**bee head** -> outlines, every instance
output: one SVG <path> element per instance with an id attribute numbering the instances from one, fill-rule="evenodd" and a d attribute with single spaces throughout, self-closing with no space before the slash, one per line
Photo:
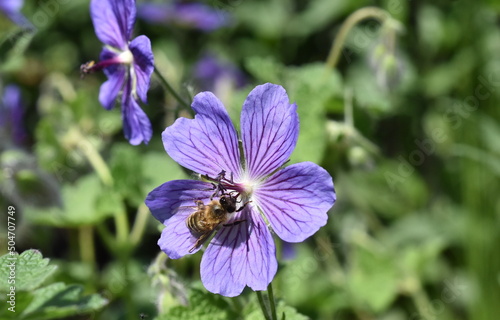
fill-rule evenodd
<path id="1" fill-rule="evenodd" d="M 219 201 L 221 205 L 228 213 L 232 213 L 236 211 L 236 198 L 230 195 L 222 195 Z"/>

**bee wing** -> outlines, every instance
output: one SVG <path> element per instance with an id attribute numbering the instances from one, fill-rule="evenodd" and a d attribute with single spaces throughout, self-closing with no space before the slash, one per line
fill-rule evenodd
<path id="1" fill-rule="evenodd" d="M 192 206 L 182 206 L 178 207 L 173 210 L 172 211 L 172 215 L 177 213 L 180 212 L 189 211 L 187 212 L 191 213 L 195 212 L 198 208 L 197 204 Z"/>
<path id="2" fill-rule="evenodd" d="M 209 239 L 216 229 L 215 227 L 213 230 L 205 232 L 206 233 L 201 233 L 195 244 L 189 251 L 189 253 L 191 253 L 202 245 Z"/>

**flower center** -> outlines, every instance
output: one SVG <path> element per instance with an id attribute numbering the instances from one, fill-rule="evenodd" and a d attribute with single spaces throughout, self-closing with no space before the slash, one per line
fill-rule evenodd
<path id="1" fill-rule="evenodd" d="M 88 62 L 82 65 L 81 65 L 80 69 L 82 74 L 89 74 L 97 71 L 101 71 L 103 69 L 112 65 L 120 64 L 127 65 L 132 65 L 134 59 L 133 55 L 131 51 L 127 49 L 126 51 L 119 52 L 117 55 L 109 59 L 104 60 L 97 63 L 93 61 Z"/>
<path id="2" fill-rule="evenodd" d="M 126 64 L 132 64 L 134 60 L 134 58 L 132 52 L 129 50 L 128 50 L 121 52 L 116 58 L 119 62 L 117 63 Z"/>

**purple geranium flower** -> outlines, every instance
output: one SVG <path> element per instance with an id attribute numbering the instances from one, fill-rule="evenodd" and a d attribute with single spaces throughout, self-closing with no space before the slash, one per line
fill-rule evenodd
<path id="1" fill-rule="evenodd" d="M 205 251 L 201 263 L 201 280 L 209 291 L 226 296 L 237 296 L 247 285 L 254 290 L 265 290 L 277 272 L 276 250 L 268 224 L 280 238 L 288 242 L 302 242 L 327 223 L 327 212 L 333 205 L 336 199 L 332 178 L 326 170 L 311 162 L 298 163 L 282 168 L 289 158 L 298 140 L 299 124 L 296 104 L 291 104 L 284 88 L 271 84 L 264 84 L 255 88 L 245 100 L 241 115 L 241 135 L 244 158 L 240 158 L 238 135 L 223 104 L 211 92 L 204 92 L 195 96 L 192 107 L 196 113 L 195 119 L 180 118 L 163 132 L 162 137 L 165 149 L 172 158 L 183 166 L 215 181 L 220 177 L 218 186 L 226 193 L 238 196 L 238 206 L 245 209 L 234 213 L 221 225 Z M 188 228 L 186 221 L 194 211 L 195 201 L 209 202 L 214 190 L 210 182 L 190 180 L 174 180 L 157 187 L 147 196 L 146 203 L 152 213 L 165 227 L 158 243 L 161 249 L 171 258 L 176 259 L 199 250 L 195 245 L 198 238 Z"/>
<path id="2" fill-rule="evenodd" d="M 138 6 L 138 15 L 143 19 L 152 23 L 169 24 L 174 24 L 193 28 L 208 32 L 213 31 L 230 24 L 231 20 L 229 15 L 226 11 L 214 9 L 209 6 L 199 3 L 145 3 Z"/>
<path id="3" fill-rule="evenodd" d="M 133 146 L 143 142 L 147 144 L 152 136 L 151 124 L 147 116 L 138 104 L 139 97 L 142 102 L 147 103 L 147 92 L 149 88 L 151 75 L 154 69 L 154 60 L 150 41 L 144 34 L 130 41 L 136 14 L 135 0 L 92 0 L 90 7 L 91 15 L 97 37 L 105 44 L 100 56 L 100 62 L 96 64 L 92 62 L 82 65 L 82 72 L 87 73 L 103 69 L 108 79 L 100 88 L 99 101 L 108 110 L 114 106 L 118 94 L 122 89 L 122 114 L 125 136 Z"/>
<path id="4" fill-rule="evenodd" d="M 0 11 L 4 13 L 7 17 L 15 23 L 23 27 L 32 28 L 32 24 L 20 13 L 20 11 L 24 4 L 24 0 L 0 0 Z"/>
<path id="5" fill-rule="evenodd" d="M 242 71 L 240 70 L 234 65 L 229 62 L 225 62 L 211 54 L 204 54 L 194 67 L 194 78 L 196 78 L 204 90 L 212 91 L 216 91 L 217 87 L 224 86 L 225 83 L 229 83 L 239 88 L 246 84 L 246 78 Z"/>
<path id="6" fill-rule="evenodd" d="M 0 139 L 2 144 L 9 144 L 11 143 L 17 146 L 21 146 L 26 140 L 27 136 L 23 122 L 24 116 L 23 104 L 22 101 L 20 88 L 15 85 L 9 85 L 4 88 L 3 96 L 0 100 Z"/>

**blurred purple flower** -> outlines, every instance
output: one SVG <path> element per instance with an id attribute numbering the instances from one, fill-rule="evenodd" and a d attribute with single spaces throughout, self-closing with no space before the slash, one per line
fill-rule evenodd
<path id="1" fill-rule="evenodd" d="M 226 82 L 228 81 L 236 87 L 239 88 L 246 84 L 246 78 L 242 71 L 232 64 L 228 62 L 224 62 L 210 54 L 204 54 L 194 67 L 194 77 L 199 82 L 202 89 L 209 91 L 214 91 L 220 82 Z"/>
<path id="2" fill-rule="evenodd" d="M 99 101 L 108 110 L 114 106 L 118 94 L 122 89 L 122 115 L 125 136 L 133 146 L 143 142 L 147 145 L 152 135 L 152 129 L 150 121 L 138 103 L 139 97 L 142 102 L 147 103 L 147 92 L 149 88 L 151 75 L 154 69 L 154 58 L 151 48 L 150 40 L 143 34 L 130 41 L 136 16 L 135 0 L 92 0 L 90 6 L 91 16 L 96 34 L 100 41 L 105 44 L 100 56 L 100 62 L 96 64 L 92 62 L 82 65 L 82 72 L 87 73 L 103 69 L 108 79 L 100 88 Z"/>
<path id="3" fill-rule="evenodd" d="M 246 158 L 241 161 L 238 135 L 223 104 L 211 92 L 202 92 L 195 96 L 192 107 L 196 113 L 195 119 L 180 118 L 163 132 L 162 137 L 165 149 L 172 158 L 184 167 L 210 177 L 216 177 L 225 171 L 227 177 L 220 182 L 226 191 L 239 194 L 238 200 L 240 204 L 250 201 L 242 211 L 233 213 L 218 230 L 205 251 L 201 263 L 201 280 L 209 291 L 230 297 L 239 295 L 246 285 L 255 290 L 265 290 L 277 272 L 276 250 L 267 222 L 282 240 L 289 242 L 302 242 L 327 223 L 327 212 L 335 202 L 336 198 L 333 182 L 329 173 L 314 163 L 308 162 L 298 163 L 282 168 L 289 158 L 296 144 L 299 130 L 299 122 L 296 104 L 291 104 L 284 88 L 273 84 L 263 84 L 252 90 L 244 102 L 241 117 L 241 129 L 242 149 Z M 186 225 L 187 217 L 194 212 L 193 205 L 197 199 L 207 205 L 213 192 L 212 183 L 192 180 L 175 180 L 167 182 L 153 190 L 145 200 L 152 213 L 165 227 L 158 242 L 161 249 L 173 260 L 199 250 L 192 250 L 197 239 Z M 238 220 L 242 223 L 230 225 Z"/>
<path id="4" fill-rule="evenodd" d="M 145 3 L 138 6 L 138 13 L 139 17 L 151 23 L 168 24 L 174 24 L 193 28 L 208 32 L 214 31 L 231 23 L 230 15 L 226 11 L 215 9 L 204 4 L 198 3 Z"/>
<path id="5" fill-rule="evenodd" d="M 289 242 L 283 241 L 282 242 L 282 256 L 283 260 L 291 260 L 295 259 L 296 255 L 297 255 L 297 251 L 294 244 Z"/>
<path id="6" fill-rule="evenodd" d="M 0 102 L 0 137 L 2 141 L 2 144 L 8 144 L 12 143 L 16 146 L 21 146 L 26 140 L 27 136 L 23 122 L 24 114 L 23 105 L 21 95 L 21 90 L 16 85 L 9 85 L 4 88 L 4 91 Z"/>
<path id="7" fill-rule="evenodd" d="M 0 0 L 0 11 L 4 13 L 7 17 L 15 23 L 21 26 L 29 28 L 33 27 L 31 23 L 20 13 L 20 11 L 24 4 L 24 0 Z"/>

